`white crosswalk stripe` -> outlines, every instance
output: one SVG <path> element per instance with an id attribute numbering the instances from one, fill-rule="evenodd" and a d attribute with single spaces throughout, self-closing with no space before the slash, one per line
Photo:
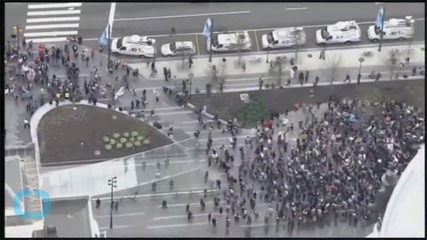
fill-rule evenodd
<path id="1" fill-rule="evenodd" d="M 74 3 L 57 3 L 29 4 L 28 9 L 25 30 L 23 35 L 25 36 L 27 42 L 31 41 L 35 43 L 64 42 L 69 37 L 78 35 L 78 31 L 81 11 L 82 3 L 72 2 Z"/>

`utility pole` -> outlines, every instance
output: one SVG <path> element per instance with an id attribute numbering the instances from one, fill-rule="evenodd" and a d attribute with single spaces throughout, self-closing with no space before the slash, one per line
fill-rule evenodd
<path id="1" fill-rule="evenodd" d="M 108 25 L 108 31 L 107 36 L 108 42 L 107 47 L 108 45 L 108 52 L 107 67 L 108 71 L 109 71 L 111 67 L 112 67 L 110 63 L 111 59 L 111 27 L 109 23 Z"/>
<path id="2" fill-rule="evenodd" d="M 20 32 L 19 25 L 16 25 L 17 34 L 16 32 L 17 38 L 17 48 L 19 54 L 20 48 Z"/>
<path id="3" fill-rule="evenodd" d="M 111 199 L 110 216 L 110 229 L 114 228 L 113 227 L 113 206 L 114 208 L 113 196 L 114 188 L 115 188 L 118 186 L 114 184 L 118 183 L 117 182 L 117 177 L 114 177 L 108 180 L 108 185 L 111 186 Z"/>
<path id="4" fill-rule="evenodd" d="M 385 12 L 385 8 L 383 7 L 382 6 L 379 12 L 379 16 L 381 17 L 380 22 L 381 20 L 380 36 L 380 39 L 378 51 L 381 52 L 383 37 L 384 33 L 383 32 L 384 26 Z"/>
<path id="5" fill-rule="evenodd" d="M 210 18 L 211 20 L 210 38 L 210 45 L 209 58 L 209 62 L 212 62 L 212 49 L 213 33 L 213 28 L 214 30 L 213 23 L 213 19 L 212 17 Z"/>

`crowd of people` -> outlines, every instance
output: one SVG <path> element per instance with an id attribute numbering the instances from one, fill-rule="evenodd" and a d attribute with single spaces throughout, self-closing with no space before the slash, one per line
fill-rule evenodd
<path id="1" fill-rule="evenodd" d="M 227 216 L 225 225 L 228 232 L 230 217 L 237 223 L 241 217 L 249 225 L 259 217 L 257 202 L 265 202 L 270 206 L 263 217 L 267 232 L 269 223 L 276 220 L 276 229 L 281 226 L 291 234 L 295 227 L 313 229 L 345 222 L 352 227 L 366 227 L 376 222 L 377 217 L 369 205 L 375 202 L 376 193 L 383 183 L 381 178 L 387 170 L 400 175 L 417 152 L 417 146 L 424 142 L 425 123 L 420 110 L 406 104 L 392 101 L 379 101 L 372 104 L 358 100 L 339 100 L 331 98 L 327 110 L 322 117 L 316 118 L 312 112 L 313 107 L 301 109 L 314 118 L 305 124 L 300 121 L 297 128 L 292 124 L 284 127 L 273 123 L 281 119 L 273 119 L 262 122 L 257 126 L 257 132 L 254 138 L 246 137 L 244 146 L 234 152 L 231 147 L 222 146 L 220 150 L 210 149 L 208 160 L 210 171 L 224 170 L 227 176 L 227 184 L 221 184 L 221 180 L 216 180 L 217 187 L 222 192 L 214 198 L 215 210 L 222 214 L 224 208 Z M 233 172 L 234 154 L 240 155 L 241 165 Z M 286 135 L 291 132 L 298 133 L 296 143 L 291 142 Z M 209 221 L 216 226 L 218 219 L 209 214 Z M 192 219 L 191 210 L 187 209 L 188 219 Z M 205 182 L 209 173 L 205 174 Z M 211 165 L 212 159 L 216 164 Z"/>

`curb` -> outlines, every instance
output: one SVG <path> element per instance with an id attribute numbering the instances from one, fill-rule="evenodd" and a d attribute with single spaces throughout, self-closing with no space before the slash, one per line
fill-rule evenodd
<path id="1" fill-rule="evenodd" d="M 21 150 L 34 149 L 34 142 L 31 142 L 25 145 L 21 145 L 9 146 L 5 146 L 5 151 Z"/>
<path id="2" fill-rule="evenodd" d="M 183 195 L 202 194 L 204 193 L 204 189 L 200 190 L 196 189 L 197 190 L 178 191 L 162 193 L 147 194 L 135 195 L 116 196 L 112 199 L 116 199 L 119 197 L 120 200 L 130 200 L 144 198 L 160 197 L 165 196 L 172 196 Z M 216 193 L 218 189 L 208 189 L 207 191 L 208 195 L 210 193 Z M 111 200 L 111 197 L 106 197 L 102 198 L 98 198 L 102 201 L 106 201 Z M 96 196 L 92 196 L 92 201 L 96 201 L 97 200 Z"/>

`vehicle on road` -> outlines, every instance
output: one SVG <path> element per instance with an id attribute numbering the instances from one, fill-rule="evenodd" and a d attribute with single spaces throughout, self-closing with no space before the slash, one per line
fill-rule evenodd
<path id="1" fill-rule="evenodd" d="M 356 21 L 341 21 L 334 24 L 328 26 L 322 29 L 316 30 L 316 43 L 319 44 L 345 43 L 349 44 L 350 43 L 357 42 L 361 41 L 361 31 Z"/>
<path id="2" fill-rule="evenodd" d="M 252 42 L 248 32 L 244 31 L 242 32 L 222 33 L 213 35 L 212 44 L 212 51 L 215 52 L 221 52 L 240 51 L 238 50 L 246 51 L 251 50 L 252 46 Z M 210 48 L 211 40 L 209 37 L 207 40 L 207 51 L 210 52 Z"/>
<path id="3" fill-rule="evenodd" d="M 167 56 L 183 56 L 194 55 L 196 52 L 194 45 L 192 41 L 178 41 L 176 42 L 170 43 L 162 45 L 161 50 L 162 55 Z"/>
<path id="4" fill-rule="evenodd" d="M 262 36 L 262 45 L 263 49 L 269 50 L 274 49 L 290 47 L 297 45 L 304 45 L 306 42 L 306 35 L 302 27 L 290 27 L 288 28 L 276 29 Z"/>
<path id="5" fill-rule="evenodd" d="M 150 45 L 141 44 L 137 44 L 126 42 L 124 38 L 121 38 L 117 39 L 113 39 L 111 45 L 111 49 L 112 53 L 126 55 L 134 56 L 151 58 L 155 57 L 156 51 L 154 47 Z"/>
<path id="6" fill-rule="evenodd" d="M 394 18 L 387 20 L 389 21 L 384 21 L 383 32 L 383 40 L 395 40 L 400 39 L 398 40 L 410 39 L 414 37 L 414 26 L 415 20 L 410 16 L 406 16 L 405 19 L 398 19 Z M 368 28 L 368 38 L 373 41 L 380 41 L 380 36 L 381 30 L 374 25 L 373 25 Z"/>
<path id="7" fill-rule="evenodd" d="M 123 41 L 130 44 L 147 45 L 153 46 L 156 42 L 157 41 L 153 38 L 145 36 L 133 35 L 129 36 L 123 37 Z"/>

